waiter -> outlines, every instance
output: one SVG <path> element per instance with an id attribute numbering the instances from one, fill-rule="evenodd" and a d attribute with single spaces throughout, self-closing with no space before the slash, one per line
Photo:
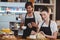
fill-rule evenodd
<path id="1" fill-rule="evenodd" d="M 27 13 L 23 15 L 22 16 L 22 21 L 24 22 L 24 26 L 28 26 L 27 27 L 23 32 L 23 38 L 25 38 L 31 34 L 35 34 L 37 31 L 38 26 L 36 25 L 40 24 L 38 23 L 42 21 L 41 17 L 38 13 L 34 13 L 33 10 L 33 4 L 31 2 L 27 2 L 25 5 L 25 7 L 27 11 Z"/>

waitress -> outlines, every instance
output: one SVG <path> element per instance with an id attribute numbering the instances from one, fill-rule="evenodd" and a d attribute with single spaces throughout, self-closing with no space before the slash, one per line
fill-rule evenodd
<path id="1" fill-rule="evenodd" d="M 42 34 L 46 37 L 50 39 L 55 40 L 57 39 L 57 35 L 58 31 L 56 22 L 51 20 L 50 20 L 49 16 L 50 18 L 50 14 L 48 9 L 45 5 L 45 7 L 43 7 L 41 11 L 41 15 L 43 19 L 43 21 L 39 23 L 40 30 Z"/>
<path id="2" fill-rule="evenodd" d="M 37 32 L 37 27 L 38 29 L 37 25 L 40 24 L 38 23 L 42 21 L 41 17 L 38 13 L 34 13 L 33 10 L 33 4 L 31 2 L 27 2 L 25 5 L 25 7 L 27 11 L 27 13 L 23 15 L 22 16 L 22 20 L 24 24 L 24 26 L 28 26 L 27 27 L 23 32 L 23 38 L 25 38 L 31 34 L 33 34 Z"/>

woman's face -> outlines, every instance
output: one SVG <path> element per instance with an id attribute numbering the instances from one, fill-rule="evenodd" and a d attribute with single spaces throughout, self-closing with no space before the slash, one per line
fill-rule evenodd
<path id="1" fill-rule="evenodd" d="M 42 10 L 41 15 L 43 19 L 43 20 L 47 20 L 49 17 L 49 13 L 45 11 L 43 11 Z"/>
<path id="2" fill-rule="evenodd" d="M 26 9 L 28 13 L 31 13 L 33 11 L 33 7 L 29 6 L 28 5 Z"/>

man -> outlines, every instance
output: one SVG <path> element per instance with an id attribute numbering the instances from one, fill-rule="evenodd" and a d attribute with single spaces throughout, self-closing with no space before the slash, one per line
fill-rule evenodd
<path id="1" fill-rule="evenodd" d="M 33 4 L 31 2 L 27 2 L 25 5 L 25 7 L 27 11 L 28 12 L 24 15 L 22 15 L 22 20 L 24 24 L 24 26 L 28 26 L 27 27 L 23 32 L 23 38 L 25 38 L 31 34 L 35 34 L 37 31 L 38 26 L 36 25 L 40 24 L 38 23 L 42 21 L 41 16 L 37 13 L 32 12 L 34 11 L 33 8 Z"/>

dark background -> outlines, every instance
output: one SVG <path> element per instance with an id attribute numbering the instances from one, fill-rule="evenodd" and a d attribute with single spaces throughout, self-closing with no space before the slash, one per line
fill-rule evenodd
<path id="1" fill-rule="evenodd" d="M 60 0 L 56 0 L 56 20 L 60 20 Z"/>

